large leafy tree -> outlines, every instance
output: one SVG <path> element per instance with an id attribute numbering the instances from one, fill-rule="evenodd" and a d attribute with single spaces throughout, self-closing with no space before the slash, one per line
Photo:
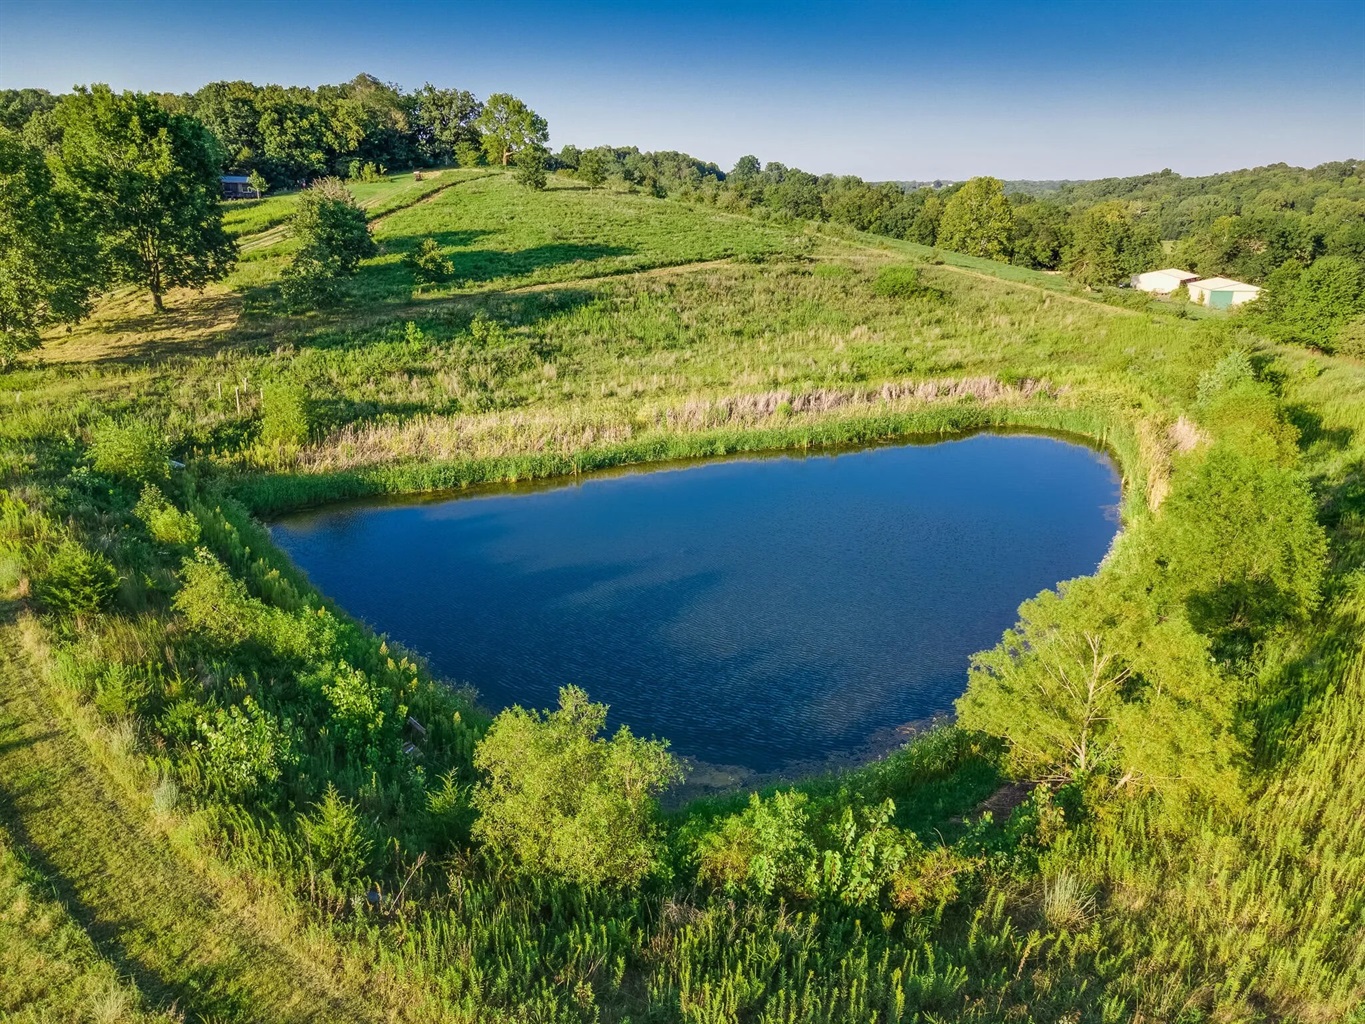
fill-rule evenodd
<path id="1" fill-rule="evenodd" d="M 16 134 L 0 128 L 0 366 L 6 365 L 17 352 L 37 345 L 40 330 L 52 324 L 74 322 L 86 314 L 99 277 L 98 247 L 93 231 L 82 221 L 75 198 L 60 191 L 40 151 L 24 143 Z"/>
<path id="2" fill-rule="evenodd" d="M 299 242 L 299 247 L 289 268 L 285 271 L 284 288 L 288 303 L 297 308 L 317 307 L 337 299 L 342 278 L 356 274 L 360 260 L 377 254 L 377 246 L 370 233 L 364 212 L 356 203 L 353 195 L 339 179 L 323 177 L 300 195 L 297 209 L 291 221 L 292 233 Z"/>
<path id="3" fill-rule="evenodd" d="M 420 153 L 428 163 L 448 163 L 454 160 L 457 146 L 465 145 L 479 146 L 481 139 L 476 123 L 483 112 L 484 106 L 470 91 L 455 89 L 439 89 L 427 82 L 416 94 L 415 122 Z"/>
<path id="4" fill-rule="evenodd" d="M 651 871 L 658 857 L 656 826 L 653 819 L 654 798 L 679 772 L 664 742 L 635 738 L 624 725 L 609 741 L 599 737 L 606 720 L 606 706 L 590 702 L 582 689 L 567 687 L 561 690 L 558 710 L 542 715 L 515 707 L 500 713 L 475 751 L 475 763 L 486 779 L 476 788 L 473 801 L 480 815 L 475 827 L 475 837 L 527 869 L 547 871 L 581 883 L 631 883 Z"/>
<path id="5" fill-rule="evenodd" d="M 190 112 L 214 134 L 222 149 L 225 169 L 256 169 L 261 166 L 263 147 L 261 132 L 261 88 L 244 81 L 210 83 L 200 88 L 190 99 Z"/>
<path id="6" fill-rule="evenodd" d="M 148 288 L 157 312 L 163 309 L 163 293 L 171 287 L 200 287 L 225 275 L 235 262 L 236 246 L 223 229 L 219 201 L 221 152 L 212 134 L 194 117 L 170 113 L 146 95 L 114 92 L 106 86 L 98 85 L 66 96 L 52 114 L 59 138 L 57 150 L 66 182 L 79 194 L 98 231 L 104 260 L 114 279 Z"/>
<path id="7" fill-rule="evenodd" d="M 1295 261 L 1288 261 L 1270 276 L 1260 297 L 1249 310 L 1276 333 L 1286 338 L 1331 348 L 1343 326 L 1365 314 L 1365 265 L 1345 256 L 1324 256 L 1305 268 Z"/>
<path id="8" fill-rule="evenodd" d="M 967 692 L 957 704 L 961 725 L 1006 739 L 1013 768 L 1025 777 L 1056 782 L 1090 776 L 1106 777 L 1120 788 L 1155 791 L 1177 800 L 1204 800 L 1233 805 L 1240 799 L 1239 772 L 1246 750 L 1236 730 L 1235 711 L 1242 691 L 1214 667 L 1207 642 L 1177 610 L 1159 611 L 1145 590 L 1117 572 L 1069 582 L 1022 605 L 1020 623 L 993 649 L 973 657 Z"/>
<path id="9" fill-rule="evenodd" d="M 549 138 L 548 123 L 521 100 L 509 94 L 498 93 L 490 96 L 475 124 L 481 135 L 485 151 L 491 161 L 507 166 L 518 151 L 528 147 L 543 147 Z"/>
<path id="10" fill-rule="evenodd" d="M 1016 207 L 1011 261 L 1020 266 L 1042 269 L 1055 269 L 1059 266 L 1070 237 L 1066 208 L 1055 203 L 1044 201 L 1030 201 Z"/>
<path id="11" fill-rule="evenodd" d="M 970 180 L 947 200 L 938 229 L 938 244 L 958 252 L 998 260 L 1009 259 L 1010 242 L 1014 227 L 1014 215 L 1001 181 L 992 177 L 978 177 Z"/>
<path id="12" fill-rule="evenodd" d="M 1098 204 L 1082 211 L 1074 222 L 1071 241 L 1065 252 L 1063 266 L 1067 274 L 1080 283 L 1092 287 L 1118 284 L 1133 275 L 1161 265 L 1162 253 L 1156 225 L 1142 219 L 1132 204 L 1116 200 Z"/>

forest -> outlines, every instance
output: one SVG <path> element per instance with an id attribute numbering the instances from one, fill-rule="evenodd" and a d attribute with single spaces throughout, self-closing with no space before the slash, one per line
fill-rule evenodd
<path id="1" fill-rule="evenodd" d="M 187 96 L 21 90 L 0 94 L 0 893 L 0 1013 L 18 1020 L 595 1022 L 1365 1021 L 1365 760 L 1365 549 L 1364 186 L 1357 162 L 1067 183 L 1035 199 L 987 176 L 939 189 L 813 175 L 746 157 L 728 172 L 678 153 L 548 147 L 549 124 L 515 96 L 426 88 L 411 94 L 366 77 L 314 90 L 218 82 Z M 686 800 L 675 798 L 685 767 L 661 739 L 605 729 L 606 709 L 568 679 L 555 708 L 493 710 L 322 596 L 270 540 L 269 515 L 347 497 L 445 491 L 678 459 L 950 437 L 984 428 L 1059 432 L 1104 446 L 1123 473 L 1122 531 L 1099 571 L 1029 598 L 997 645 L 971 658 L 956 715 L 880 760 L 828 774 Z M 1131 272 L 1174 264 L 1264 283 L 1263 297 L 1236 312 L 1209 311 L 1119 288 Z M 258 198 L 221 201 L 220 174 L 253 175 Z"/>

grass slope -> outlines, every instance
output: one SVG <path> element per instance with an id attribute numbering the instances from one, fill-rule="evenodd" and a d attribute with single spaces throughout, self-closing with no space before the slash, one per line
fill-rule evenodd
<path id="1" fill-rule="evenodd" d="M 47 687 L 23 652 L 35 642 L 20 623 L 0 627 L 0 673 L 6 684 L 0 705 L 0 821 L 6 835 L 7 882 L 15 894 L 39 880 L 60 902 L 26 912 L 12 902 L 0 927 L 19 933 L 2 956 L 15 957 L 13 979 L 31 983 L 7 996 L 14 1011 L 66 1015 L 114 1013 L 106 1020 L 145 1019 L 139 1006 L 188 1015 L 191 1020 L 290 1022 L 380 1019 L 302 948 L 282 944 L 263 927 L 240 892 L 224 892 L 203 878 L 190 858 L 149 822 L 148 808 L 111 778 L 108 757 L 82 733 L 80 710 L 60 708 L 60 695 Z M 129 744 L 128 736 L 105 733 L 93 736 L 94 743 Z M 45 927 L 58 929 L 51 939 L 38 933 Z"/>

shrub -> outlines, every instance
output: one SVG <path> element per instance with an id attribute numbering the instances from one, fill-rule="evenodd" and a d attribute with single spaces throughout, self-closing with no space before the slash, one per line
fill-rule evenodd
<path id="1" fill-rule="evenodd" d="M 197 550 L 195 556 L 184 558 L 181 570 L 182 586 L 173 599 L 173 606 L 184 616 L 191 627 L 221 645 L 228 646 L 243 642 L 255 633 L 262 608 L 249 595 L 244 584 L 230 575 L 226 568 L 212 553 L 202 548 Z"/>
<path id="2" fill-rule="evenodd" d="M 349 167 L 349 178 L 367 183 L 372 183 L 382 181 L 387 173 L 387 167 L 373 162 L 361 162 L 357 160 L 351 160 Z"/>
<path id="3" fill-rule="evenodd" d="M 322 873 L 336 886 L 346 886 L 360 879 L 368 866 L 374 843 L 366 823 L 361 818 L 354 804 L 340 796 L 334 785 L 329 782 L 322 800 L 315 804 L 312 813 L 300 818 L 299 827 L 308 849 L 315 871 Z"/>
<path id="4" fill-rule="evenodd" d="M 130 421 L 122 423 L 107 421 L 94 429 L 89 449 L 89 456 L 94 469 L 101 474 L 144 482 L 165 479 L 169 474 L 169 445 L 163 433 L 152 424 L 144 421 Z"/>
<path id="5" fill-rule="evenodd" d="M 1224 356 L 1209 370 L 1200 376 L 1197 387 L 1197 399 L 1200 405 L 1206 405 L 1222 394 L 1232 391 L 1246 384 L 1254 383 L 1256 379 L 1255 369 L 1247 353 L 1239 349 L 1230 352 Z"/>
<path id="6" fill-rule="evenodd" d="M 363 672 L 342 661 L 325 667 L 305 680 L 311 687 L 321 690 L 331 708 L 329 724 L 337 739 L 348 752 L 358 755 L 364 752 L 375 734 L 383 728 L 389 703 L 386 699 L 387 691 Z"/>
<path id="7" fill-rule="evenodd" d="M 94 702 L 97 709 L 105 716 L 112 719 L 131 718 L 137 716 L 151 693 L 151 683 L 143 672 L 120 663 L 114 663 L 107 666 L 96 683 Z"/>
<path id="8" fill-rule="evenodd" d="M 474 829 L 475 837 L 527 870 L 549 872 L 581 884 L 634 883 L 653 870 L 658 858 L 657 831 L 653 815 L 655 795 L 680 774 L 663 741 L 636 739 L 624 725 L 610 741 L 598 737 L 605 724 L 606 706 L 590 702 L 582 689 L 568 686 L 560 691 L 559 709 L 544 715 L 514 707 L 499 714 L 475 752 L 475 766 L 486 776 L 475 790 L 474 803 L 480 815 Z"/>
<path id="9" fill-rule="evenodd" d="M 117 589 L 119 576 L 111 562 L 101 554 L 89 550 L 75 541 L 64 541 L 57 548 L 49 560 L 45 571 L 36 582 L 37 596 L 44 606 L 53 611 L 78 615 L 97 611 L 108 603 Z"/>
<path id="10" fill-rule="evenodd" d="M 292 381 L 284 381 L 265 386 L 262 397 L 261 441 L 268 446 L 278 448 L 295 448 L 306 443 L 309 439 L 312 428 L 312 410 L 306 389 L 299 383 Z"/>
<path id="11" fill-rule="evenodd" d="M 484 163 L 484 155 L 481 147 L 469 141 L 463 141 L 456 144 L 454 151 L 455 163 L 462 168 L 470 168 L 479 166 Z"/>
<path id="12" fill-rule="evenodd" d="M 475 343 L 482 347 L 489 347 L 499 345 L 506 340 L 505 330 L 499 322 L 487 316 L 483 311 L 478 311 L 469 325 L 469 333 Z"/>
<path id="13" fill-rule="evenodd" d="M 808 833 L 807 798 L 805 794 L 779 791 L 766 801 L 754 792 L 745 811 L 726 819 L 719 830 L 706 834 L 699 845 L 699 881 L 716 886 L 731 894 L 746 890 L 757 895 L 767 897 L 778 891 L 788 896 L 809 897 L 815 888 L 811 874 L 816 860 L 815 846 Z"/>
<path id="14" fill-rule="evenodd" d="M 920 282 L 918 269 L 914 266 L 900 265 L 880 268 L 873 284 L 873 291 L 879 296 L 905 299 L 914 297 L 924 290 Z"/>
<path id="15" fill-rule="evenodd" d="M 340 293 L 340 279 L 355 274 L 361 260 L 375 255 L 378 250 L 369 230 L 365 215 L 344 183 L 334 178 L 323 178 L 300 194 L 297 210 L 291 221 L 292 233 L 301 245 L 285 275 L 282 287 L 286 302 L 293 308 L 317 307 L 336 300 Z"/>
<path id="16" fill-rule="evenodd" d="M 524 186 L 533 190 L 544 190 L 547 184 L 547 152 L 539 146 L 528 146 L 516 153 L 514 160 L 516 167 L 515 177 Z"/>
<path id="17" fill-rule="evenodd" d="M 436 283 L 450 278 L 454 271 L 454 265 L 450 258 L 444 255 L 435 239 L 428 237 L 423 239 L 417 250 L 407 254 L 403 262 L 409 267 L 417 281 L 421 283 Z"/>
<path id="18" fill-rule="evenodd" d="M 241 706 L 215 710 L 212 717 L 199 719 L 198 728 L 201 738 L 194 746 L 203 753 L 206 782 L 210 789 L 222 795 L 241 798 L 256 795 L 280 780 L 284 766 L 294 761 L 290 739 L 278 721 L 262 709 L 248 696 Z"/>
<path id="19" fill-rule="evenodd" d="M 200 525 L 192 513 L 177 509 L 155 484 L 148 483 L 144 487 L 133 513 L 144 523 L 152 537 L 163 544 L 181 546 L 193 546 L 200 538 Z"/>

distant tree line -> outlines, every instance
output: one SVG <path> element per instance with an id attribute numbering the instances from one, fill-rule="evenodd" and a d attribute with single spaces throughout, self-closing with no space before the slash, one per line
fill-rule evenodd
<path id="1" fill-rule="evenodd" d="M 1089 288 L 1121 284 L 1142 271 L 1174 265 L 1206 277 L 1226 276 L 1265 287 L 1264 299 L 1247 312 L 1269 333 L 1292 340 L 1365 352 L 1365 186 L 1361 160 L 1335 161 L 1307 169 L 1278 165 L 1189 179 L 1167 170 L 1139 177 L 1082 182 L 1006 182 L 986 176 L 951 184 L 872 183 L 855 176 L 819 175 L 745 155 L 727 175 L 715 165 L 678 152 L 649 153 L 629 148 L 567 146 L 552 159 L 554 168 L 596 187 L 609 183 L 755 215 L 821 221 L 1039 270 L 1059 270 Z"/>
<path id="2" fill-rule="evenodd" d="M 521 149 L 541 149 L 548 139 L 548 125 L 519 98 L 497 93 L 482 100 L 469 91 L 426 84 L 412 93 L 364 73 L 344 84 L 306 87 L 255 84 L 243 81 L 209 83 L 192 94 L 159 94 L 149 97 L 167 113 L 188 115 L 199 121 L 217 140 L 219 173 L 257 174 L 272 189 L 294 188 L 320 177 L 362 178 L 420 166 L 492 163 L 507 166 Z M 0 90 L 0 126 L 18 132 L 53 111 L 60 99 L 40 89 Z"/>

